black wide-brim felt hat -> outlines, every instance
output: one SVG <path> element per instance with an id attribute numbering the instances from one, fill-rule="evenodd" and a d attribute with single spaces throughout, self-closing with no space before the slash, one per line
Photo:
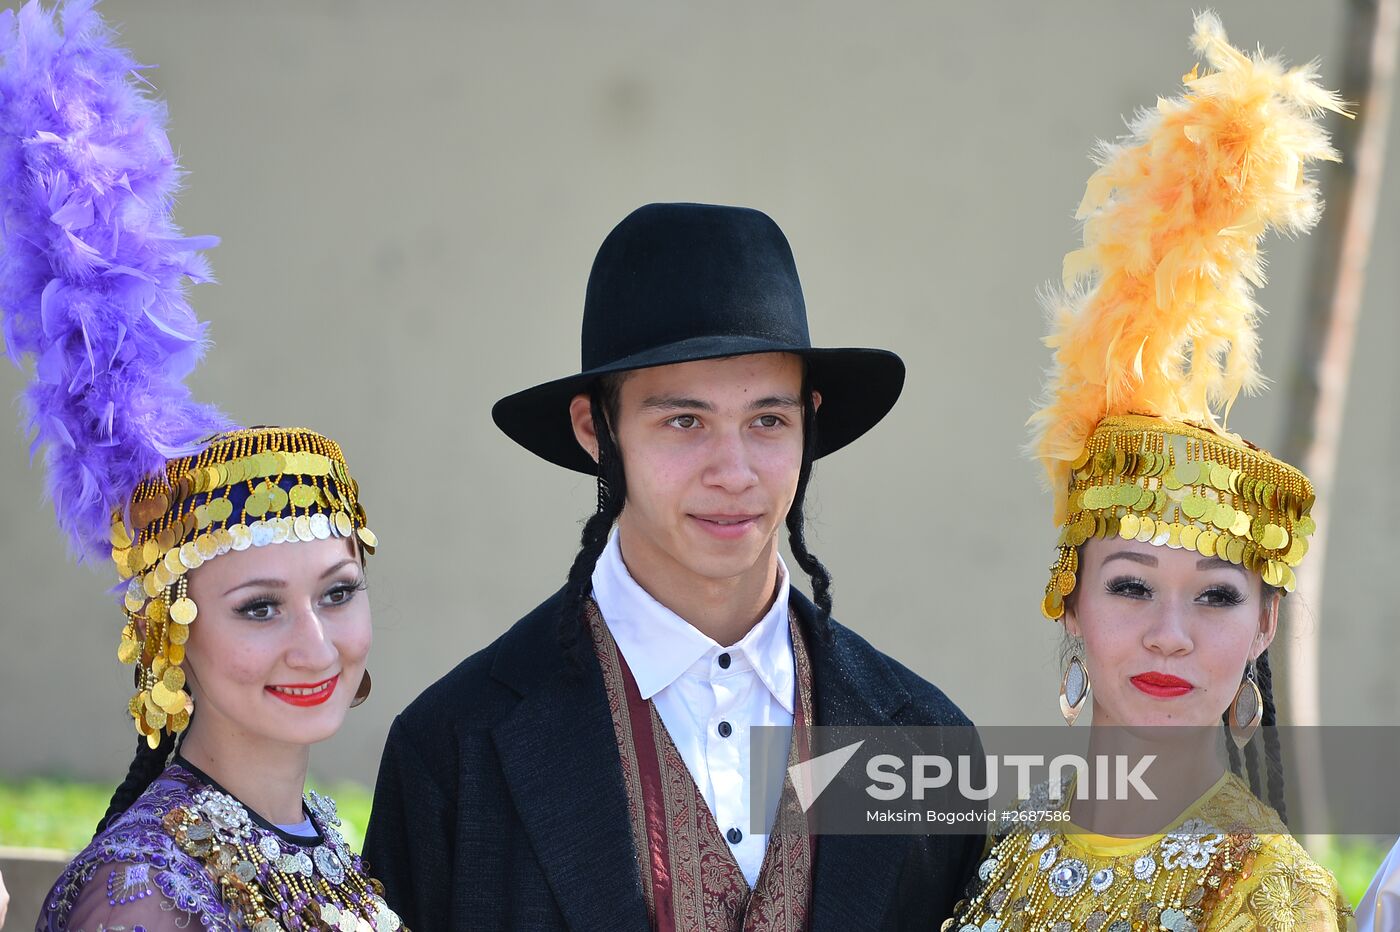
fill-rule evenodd
<path id="1" fill-rule="evenodd" d="M 570 399 L 589 388 L 600 376 L 677 363 L 771 352 L 793 353 L 806 360 L 809 386 L 823 396 L 817 415 L 817 457 L 836 451 L 866 433 L 891 410 L 902 390 L 906 369 L 898 356 L 886 350 L 863 348 L 818 348 L 811 345 L 802 290 L 789 244 L 776 223 L 760 211 L 745 208 L 692 204 L 651 204 L 635 210 L 612 230 L 598 251 L 588 282 L 583 316 L 581 372 L 509 395 L 493 405 L 493 421 L 513 440 L 549 462 L 594 476 L 598 466 L 576 441 L 569 412 Z"/>

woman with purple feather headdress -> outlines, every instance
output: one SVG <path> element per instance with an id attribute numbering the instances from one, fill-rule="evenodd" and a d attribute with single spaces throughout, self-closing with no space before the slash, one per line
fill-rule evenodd
<path id="1" fill-rule="evenodd" d="M 34 2 L 0 15 L 0 322 L 10 359 L 34 369 L 23 403 L 36 450 L 43 450 L 56 518 L 80 559 L 110 557 L 118 570 L 126 619 L 117 656 L 135 667 L 135 691 L 126 705 L 139 739 L 136 755 L 90 845 L 71 862 L 47 897 L 38 930 L 281 929 L 397 930 L 402 925 L 339 832 L 334 802 L 304 789 L 311 744 L 331 736 L 370 688 L 365 664 L 372 632 L 363 565 L 376 543 L 338 444 L 308 429 L 236 428 L 217 409 L 194 402 L 183 381 L 205 351 L 204 328 L 185 300 L 185 282 L 210 279 L 203 253 L 216 239 L 183 236 L 169 214 L 181 176 L 164 129 L 165 109 L 139 86 L 140 66 L 119 47 L 89 0 L 76 0 L 49 12 Z"/>

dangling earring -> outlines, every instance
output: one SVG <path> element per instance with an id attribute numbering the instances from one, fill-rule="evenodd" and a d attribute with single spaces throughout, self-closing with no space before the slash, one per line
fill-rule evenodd
<path id="1" fill-rule="evenodd" d="M 1077 654 L 1073 654 L 1065 671 L 1059 691 L 1059 704 L 1061 713 L 1068 725 L 1072 726 L 1080 713 L 1090 692 L 1091 685 L 1087 669 Z"/>
<path id="2" fill-rule="evenodd" d="M 372 681 L 369 671 L 366 669 L 363 674 L 362 678 L 349 706 L 351 709 L 360 706 L 369 696 L 372 688 Z"/>
<path id="3" fill-rule="evenodd" d="M 1256 663 L 1252 659 L 1246 668 L 1240 685 L 1232 701 L 1228 723 L 1230 735 L 1238 748 L 1242 750 L 1252 738 L 1260 724 L 1262 716 L 1262 696 L 1255 681 L 1256 671 Z"/>

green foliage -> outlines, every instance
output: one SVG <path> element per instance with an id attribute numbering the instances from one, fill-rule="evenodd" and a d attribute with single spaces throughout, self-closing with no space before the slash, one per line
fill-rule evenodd
<path id="1" fill-rule="evenodd" d="M 1390 849 L 1391 842 L 1380 842 L 1357 836 L 1332 836 L 1314 854 L 1318 862 L 1332 871 L 1349 905 L 1355 907 L 1364 894 L 1381 863 Z"/>
<path id="2" fill-rule="evenodd" d="M 339 816 L 342 821 L 341 832 L 352 849 L 357 852 L 362 850 L 364 835 L 371 809 L 372 793 L 364 787 L 356 783 L 344 781 L 328 785 L 312 778 L 309 785 L 320 793 L 328 796 L 335 800 Z"/>
<path id="3" fill-rule="evenodd" d="M 0 845 L 22 847 L 40 847 L 76 851 L 85 846 L 92 837 L 95 826 L 106 809 L 113 787 L 55 779 L 32 779 L 17 783 L 0 783 Z"/>
<path id="4" fill-rule="evenodd" d="M 114 787 L 68 780 L 44 778 L 11 783 L 0 782 L 0 846 L 48 848 L 76 852 L 90 841 L 96 824 L 106 809 Z M 350 845 L 357 851 L 361 848 L 371 806 L 371 793 L 362 786 L 347 782 L 330 784 L 313 780 L 311 786 L 335 799 L 343 822 L 342 831 Z"/>

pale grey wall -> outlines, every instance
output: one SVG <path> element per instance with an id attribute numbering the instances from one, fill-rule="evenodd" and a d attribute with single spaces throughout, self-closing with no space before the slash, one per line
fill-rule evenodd
<path id="1" fill-rule="evenodd" d="M 187 231 L 224 236 L 212 258 L 222 283 L 193 293 L 218 345 L 193 385 L 245 423 L 308 423 L 343 442 L 384 546 L 372 565 L 375 695 L 317 756 L 316 770 L 370 781 L 389 718 L 426 684 L 492 638 L 561 582 L 593 493 L 589 482 L 533 459 L 494 430 L 488 408 L 503 393 L 576 370 L 578 322 L 587 271 L 600 238 L 629 210 L 645 201 L 685 199 L 759 206 L 777 219 L 792 239 L 818 342 L 893 347 L 910 365 L 907 393 L 890 418 L 863 442 L 820 465 L 813 501 L 815 549 L 836 573 L 838 616 L 951 693 L 978 722 L 1056 721 L 1055 631 L 1036 611 L 1053 536 L 1035 468 L 1017 453 L 1046 358 L 1034 289 L 1058 275 L 1095 137 L 1118 133 L 1121 115 L 1170 91 L 1189 66 L 1190 3 L 1032 3 L 594 2 L 144 2 L 103 3 L 171 105 L 173 138 L 192 177 L 177 216 Z M 0 774 L 62 771 L 115 780 L 133 743 L 123 707 L 129 675 L 113 658 L 121 618 L 103 595 L 108 572 L 70 567 L 17 432 L 0 429 Z M 1393 147 L 1353 380 L 1325 609 L 1324 712 L 1329 721 L 1388 722 L 1400 717 L 1393 665 L 1400 643 L 1400 613 L 1392 596 L 1400 502 L 1390 477 L 1400 452 L 1396 423 L 1400 222 L 1400 144 Z M 1340 2 L 1254 0 L 1224 4 L 1221 13 L 1237 44 L 1323 58 L 1328 83 L 1338 83 Z M 1263 293 L 1265 368 L 1280 378 L 1294 353 L 1308 241 L 1270 243 L 1274 283 Z M 1277 444 L 1284 412 L 1277 394 L 1238 405 L 1235 426 L 1267 446 Z M 24 379 L 0 368 L 0 397 L 13 398 Z"/>

